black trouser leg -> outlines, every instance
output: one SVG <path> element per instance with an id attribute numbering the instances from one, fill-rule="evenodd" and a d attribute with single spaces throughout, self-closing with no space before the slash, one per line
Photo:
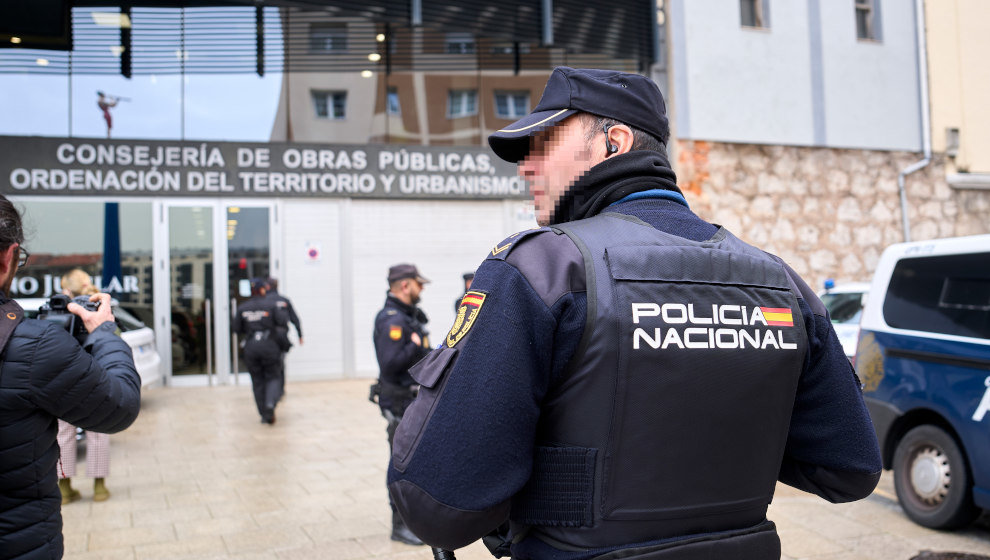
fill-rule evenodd
<path id="1" fill-rule="evenodd" d="M 392 513 L 392 527 L 391 540 L 397 541 L 412 545 L 422 545 L 424 544 L 405 524 L 398 513 L 390 493 L 388 493 L 389 502 Z M 390 453 L 391 454 L 394 436 L 402 417 L 389 416 L 387 430 Z"/>
<path id="2" fill-rule="evenodd" d="M 388 424 L 386 429 L 389 446 L 390 456 L 392 451 L 394 436 L 399 423 L 401 420 L 401 416 L 396 417 L 390 413 L 386 417 Z M 397 515 L 395 506 L 390 493 L 388 493 L 389 503 L 393 513 L 393 515 Z"/>
<path id="3" fill-rule="evenodd" d="M 264 367 L 261 361 L 244 359 L 251 377 L 254 397 L 259 414 L 264 415 L 265 396 Z"/>
<path id="4" fill-rule="evenodd" d="M 277 403 L 281 396 L 280 367 L 281 361 L 274 361 L 265 365 L 264 378 L 264 405 L 267 410 L 273 411 Z"/>

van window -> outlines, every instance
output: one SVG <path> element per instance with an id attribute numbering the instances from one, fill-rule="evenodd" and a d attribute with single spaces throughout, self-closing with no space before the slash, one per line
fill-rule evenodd
<path id="1" fill-rule="evenodd" d="M 862 313 L 863 303 L 862 305 L 863 294 L 859 292 L 852 293 L 829 293 L 823 294 L 820 298 L 829 313 L 832 323 L 841 323 L 858 324 Z"/>
<path id="2" fill-rule="evenodd" d="M 936 333 L 990 339 L 990 252 L 901 259 L 893 272 L 883 307 L 884 320 L 892 327 Z"/>

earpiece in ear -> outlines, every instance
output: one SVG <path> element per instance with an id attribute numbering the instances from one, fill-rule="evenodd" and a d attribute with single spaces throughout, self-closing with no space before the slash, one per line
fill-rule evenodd
<path id="1" fill-rule="evenodd" d="M 605 135 L 605 139 L 607 155 L 606 156 L 616 153 L 618 150 L 618 146 L 611 143 L 608 136 L 608 132 L 611 125 L 603 125 L 603 131 Z"/>

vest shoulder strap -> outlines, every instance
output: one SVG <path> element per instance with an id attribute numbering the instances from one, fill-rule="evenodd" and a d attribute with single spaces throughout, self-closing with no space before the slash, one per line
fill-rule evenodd
<path id="1" fill-rule="evenodd" d="M 24 312 L 20 305 L 15 301 L 11 299 L 3 302 L 0 306 L 0 352 L 3 352 L 15 329 L 20 322 L 24 319 Z"/>
<path id="2" fill-rule="evenodd" d="M 521 231 L 513 234 L 495 245 L 486 258 L 492 260 L 505 260 L 514 248 L 518 246 L 524 239 L 538 234 L 553 231 L 548 227 L 542 227 Z"/>

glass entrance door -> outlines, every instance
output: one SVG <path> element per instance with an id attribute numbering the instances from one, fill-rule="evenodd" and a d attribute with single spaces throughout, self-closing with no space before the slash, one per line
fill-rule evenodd
<path id="1" fill-rule="evenodd" d="M 169 201 L 156 205 L 155 308 L 158 342 L 167 375 L 166 383 L 181 385 L 225 384 L 231 382 L 230 374 L 244 369 L 237 342 L 230 334 L 231 312 L 250 296 L 250 279 L 273 276 L 273 236 L 276 212 L 273 205 L 219 201 L 199 201 L 177 202 Z"/>
<path id="2" fill-rule="evenodd" d="M 169 307 L 172 365 L 171 375 L 212 374 L 215 370 L 212 350 L 210 346 L 212 335 L 209 314 L 216 300 L 214 290 L 214 241 L 213 208 L 209 206 L 168 207 L 170 301 Z"/>
<path id="3" fill-rule="evenodd" d="M 247 207 L 231 205 L 225 205 L 227 250 L 227 284 L 230 301 L 230 315 L 244 302 L 251 298 L 251 280 L 272 277 L 271 237 L 272 209 L 267 207 Z M 247 371 L 244 365 L 243 351 L 235 334 L 224 355 L 229 357 L 232 372 L 239 374 Z"/>

